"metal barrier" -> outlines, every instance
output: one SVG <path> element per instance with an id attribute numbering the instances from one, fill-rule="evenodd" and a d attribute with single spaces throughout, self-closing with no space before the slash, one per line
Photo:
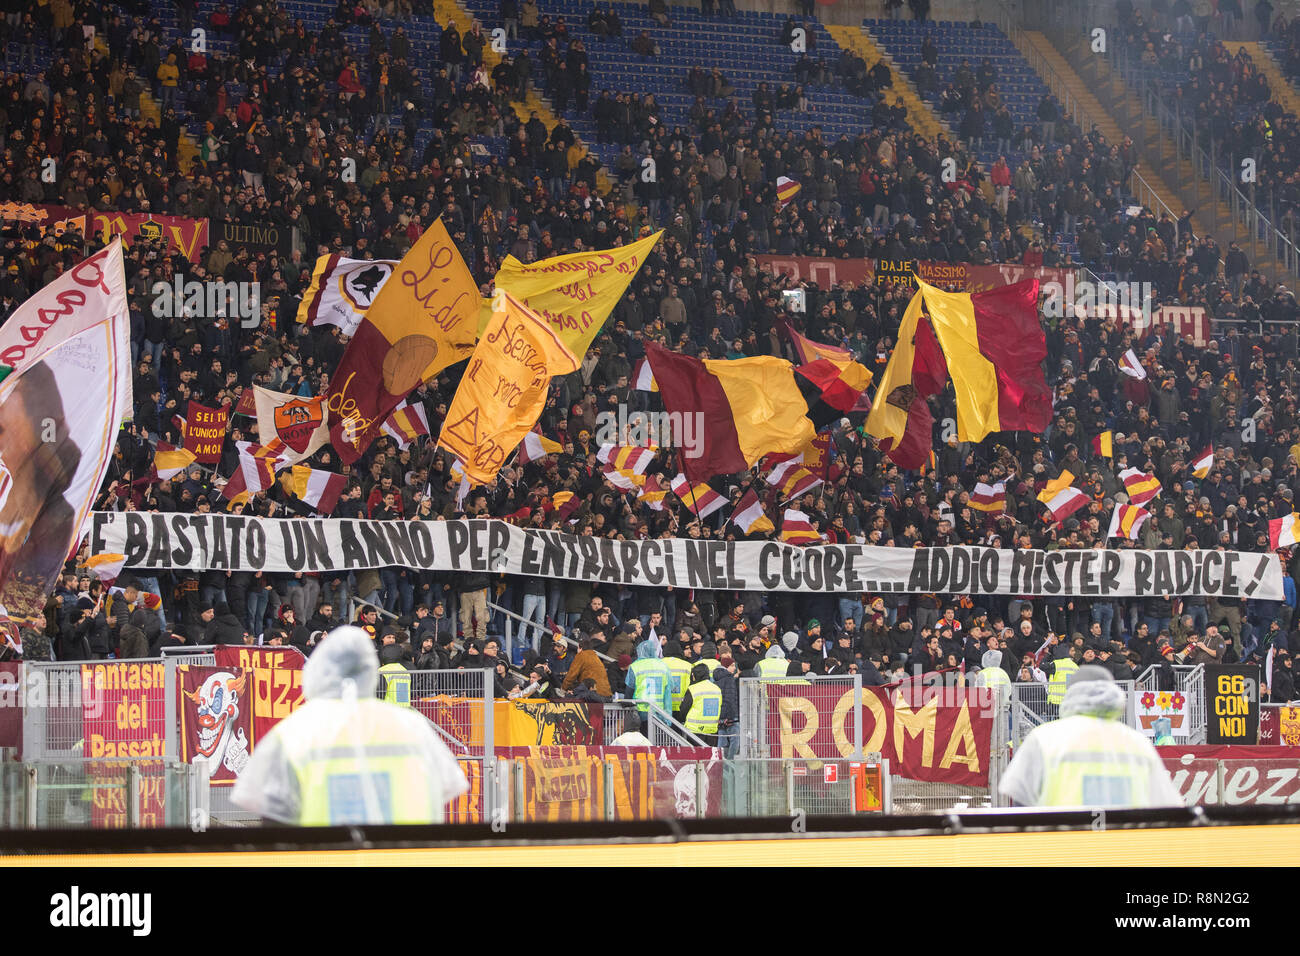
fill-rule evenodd
<path id="1" fill-rule="evenodd" d="M 759 759 L 738 759 L 727 762 L 724 767 L 722 817 L 766 816 L 837 815 L 864 812 L 891 813 L 891 777 L 887 763 L 874 754 L 866 761 L 843 760 Z M 880 788 L 874 805 L 859 806 L 858 792 L 853 779 L 854 765 L 880 769 Z"/>
<path id="2" fill-rule="evenodd" d="M 91 757 L 101 759 L 116 758 L 120 755 L 110 752 L 110 742 L 117 740 L 119 725 L 137 718 L 120 712 L 125 700 L 114 706 L 106 704 L 100 692 L 127 689 L 119 683 L 132 678 L 141 686 L 129 688 L 133 706 L 141 706 L 144 714 L 161 707 L 166 717 L 164 738 L 157 743 L 158 752 L 147 755 L 157 758 L 175 757 L 177 731 L 175 677 L 175 660 L 148 659 L 75 663 L 24 662 L 19 693 L 23 702 L 23 757 L 38 760 Z M 139 666 L 151 668 L 144 674 L 127 670 Z M 103 687 L 93 683 L 96 675 L 102 675 Z"/>
<path id="3" fill-rule="evenodd" d="M 740 679 L 740 722 L 741 732 L 740 757 L 751 759 L 769 758 L 782 755 L 771 753 L 771 729 L 768 725 L 768 687 L 774 684 L 780 686 L 788 683 L 787 679 L 768 680 L 747 677 Z M 861 723 L 862 680 L 860 674 L 837 676 L 818 676 L 801 680 L 819 689 L 826 688 L 828 692 L 824 695 L 829 706 L 818 708 L 818 715 L 825 726 L 830 724 L 836 705 L 843 695 L 831 693 L 836 689 L 853 693 L 853 705 L 845 712 L 845 735 L 852 748 L 850 756 L 854 759 L 860 759 L 862 754 L 863 730 Z"/>
<path id="4" fill-rule="evenodd" d="M 704 747 L 706 743 L 675 720 L 672 715 L 653 703 L 646 702 L 643 706 L 647 707 L 647 736 L 652 747 L 670 747 L 679 746 Z M 620 700 L 604 703 L 603 739 L 604 745 L 610 745 L 623 733 L 640 729 L 641 713 L 637 701 Z"/>
<path id="5" fill-rule="evenodd" d="M 196 818 L 195 805 L 205 787 L 197 782 L 195 767 L 170 760 L 64 760 L 0 764 L 0 829 L 102 829 L 180 827 L 189 826 Z"/>
<path id="6" fill-rule="evenodd" d="M 1204 680 L 1204 664 L 1191 665 L 1171 665 L 1175 678 L 1174 690 L 1183 694 L 1187 701 L 1188 731 L 1186 743 L 1190 745 L 1204 744 L 1206 740 L 1208 719 Z M 1140 692 L 1159 692 L 1159 669 L 1153 664 L 1133 684 L 1133 689 Z M 1138 726 L 1130 702 L 1129 722 L 1131 726 Z"/>
<path id="7" fill-rule="evenodd" d="M 452 670 L 409 670 L 411 706 L 431 721 L 438 734 L 458 758 L 492 756 L 495 744 L 493 672 L 484 667 Z M 381 698 L 385 692 L 382 679 L 376 692 Z"/>
<path id="8" fill-rule="evenodd" d="M 994 715 L 987 786 L 975 787 L 912 780 L 891 772 L 889 785 L 894 806 L 904 813 L 959 807 L 987 807 L 998 803 L 997 786 L 1010 759 L 1015 739 L 1016 699 L 1008 693 L 994 696 Z M 829 682 L 832 689 L 843 687 L 843 693 L 817 693 L 817 715 L 823 726 L 830 726 L 838 710 L 843 723 L 843 739 L 853 750 L 844 760 L 862 760 L 864 729 L 862 725 L 862 687 L 860 674 L 842 677 L 820 678 L 807 682 L 811 687 L 822 688 Z M 740 761 L 781 758 L 786 755 L 772 753 L 773 728 L 769 726 L 769 686 L 782 684 L 782 680 L 768 681 L 756 678 L 742 678 L 740 682 L 741 712 L 741 742 Z M 844 693 L 854 693 L 853 706 L 843 706 Z M 831 759 L 814 763 L 835 762 Z"/>

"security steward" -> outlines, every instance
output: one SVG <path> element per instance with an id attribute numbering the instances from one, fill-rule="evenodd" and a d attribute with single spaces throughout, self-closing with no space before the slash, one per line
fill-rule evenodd
<path id="1" fill-rule="evenodd" d="M 375 697 L 379 678 L 378 656 L 369 635 L 355 626 L 339 627 L 319 643 L 303 669 L 303 704 L 262 739 L 233 789 L 231 798 L 238 806 L 283 823 L 307 826 L 367 824 L 424 824 L 444 822 L 444 806 L 469 790 L 465 775 L 428 720 L 410 708 L 394 706 Z"/>
<path id="2" fill-rule="evenodd" d="M 378 669 L 384 683 L 384 700 L 392 704 L 407 707 L 411 706 L 411 693 L 412 677 L 408 669 L 403 663 L 393 662 L 384 665 Z"/>
<path id="3" fill-rule="evenodd" d="M 1021 807 L 1159 807 L 1182 806 L 1183 802 L 1154 746 L 1142 733 L 1123 722 L 1128 697 L 1107 669 L 1093 665 L 1079 666 L 1069 681 L 1061 707 L 1061 718 L 1036 727 L 1018 748 L 999 785 L 1000 792 Z"/>
<path id="4" fill-rule="evenodd" d="M 1054 666 L 1049 679 L 1047 699 L 1050 706 L 1059 710 L 1065 698 L 1068 681 L 1079 669 L 1079 665 L 1074 658 L 1074 651 L 1072 647 L 1065 656 L 1050 662 Z"/>
<path id="5" fill-rule="evenodd" d="M 706 746 L 717 746 L 717 732 L 721 714 L 722 696 L 720 688 L 711 680 L 708 665 L 699 662 L 692 668 L 691 675 L 692 682 L 684 694 L 681 707 L 676 714 L 676 718 L 689 731 L 701 739 Z"/>
<path id="6" fill-rule="evenodd" d="M 665 643 L 663 647 L 664 655 L 662 659 L 669 672 L 669 687 L 671 698 L 672 710 L 676 711 L 680 706 L 687 687 L 690 683 L 691 665 L 683 656 L 683 652 L 680 642 L 673 640 Z"/>

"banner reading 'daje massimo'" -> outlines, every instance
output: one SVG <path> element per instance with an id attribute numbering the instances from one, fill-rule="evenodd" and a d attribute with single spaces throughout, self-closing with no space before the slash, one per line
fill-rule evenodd
<path id="1" fill-rule="evenodd" d="M 521 528 L 500 520 L 472 519 L 427 522 L 308 518 L 274 519 L 214 514 L 95 512 L 91 527 L 91 553 L 124 553 L 127 568 L 254 571 L 344 571 L 395 566 L 438 571 L 493 572 L 639 586 L 664 586 L 757 591 L 957 593 L 1112 597 L 1195 594 L 1275 600 L 1283 599 L 1281 567 L 1273 554 L 1209 551 L 1000 550 L 978 547 L 900 549 L 862 545 L 791 546 L 775 542 L 734 542 L 672 538 L 624 541 Z"/>

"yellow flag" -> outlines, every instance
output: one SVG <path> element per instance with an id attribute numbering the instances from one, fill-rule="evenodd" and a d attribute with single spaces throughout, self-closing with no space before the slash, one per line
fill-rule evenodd
<path id="1" fill-rule="evenodd" d="M 923 298 L 919 291 L 913 297 L 903 316 L 892 355 L 879 383 L 866 424 L 866 432 L 879 439 L 890 438 L 896 446 L 905 433 L 911 400 L 913 366 L 915 351 L 914 339 L 919 321 L 922 316 Z"/>
<path id="2" fill-rule="evenodd" d="M 480 296 L 473 278 L 440 219 L 430 226 L 394 270 L 359 324 L 329 384 L 328 403 L 331 418 L 330 441 L 345 463 L 355 463 L 379 432 L 390 413 L 415 388 L 473 352 L 477 331 Z"/>
<path id="3" fill-rule="evenodd" d="M 545 320 L 573 355 L 582 357 L 623 293 L 662 234 L 662 230 L 646 238 L 623 247 L 565 255 L 526 265 L 511 255 L 506 258 L 495 277 L 495 287 L 508 293 Z"/>
<path id="4" fill-rule="evenodd" d="M 437 444 L 458 456 L 470 481 L 479 483 L 493 480 L 509 454 L 534 426 L 544 408 L 551 376 L 571 373 L 577 369 L 580 361 L 548 324 L 511 295 L 498 290 L 499 311 L 494 312 L 489 325 L 480 339 L 451 404 Z"/>

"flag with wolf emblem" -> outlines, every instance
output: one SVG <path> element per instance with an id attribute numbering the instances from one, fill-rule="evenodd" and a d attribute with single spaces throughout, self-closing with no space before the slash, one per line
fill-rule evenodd
<path id="1" fill-rule="evenodd" d="M 254 386 L 258 428 L 258 438 L 261 445 L 271 450 L 283 463 L 280 467 L 286 467 L 312 455 L 329 440 L 329 424 L 323 396 L 303 397 Z"/>
<path id="2" fill-rule="evenodd" d="M 313 270 L 310 284 L 301 301 L 296 318 L 298 322 L 315 326 L 330 324 L 338 326 L 344 335 L 351 336 L 398 263 L 392 260 L 363 260 L 347 258 L 334 254 L 319 257 Z"/>

